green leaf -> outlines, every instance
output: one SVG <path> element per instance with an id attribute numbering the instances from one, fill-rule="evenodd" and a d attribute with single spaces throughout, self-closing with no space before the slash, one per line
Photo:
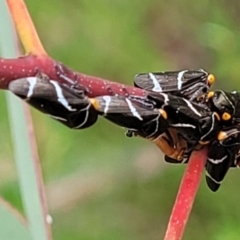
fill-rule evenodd
<path id="1" fill-rule="evenodd" d="M 4 200 L 0 199 L 0 221 L 1 225 L 0 230 L 0 239 L 23 240 L 30 240 L 31 238 L 30 234 L 26 226 L 26 223 L 22 216 L 11 206 L 7 203 Z"/>

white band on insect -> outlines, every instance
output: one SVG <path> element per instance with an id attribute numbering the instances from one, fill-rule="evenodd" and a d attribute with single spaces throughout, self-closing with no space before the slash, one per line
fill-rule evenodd
<path id="1" fill-rule="evenodd" d="M 224 156 L 224 157 L 220 159 L 216 159 L 208 158 L 207 160 L 212 163 L 214 164 L 218 164 L 223 162 L 227 157 L 227 155 Z"/>
<path id="2" fill-rule="evenodd" d="M 105 116 L 107 114 L 111 100 L 111 97 L 109 96 L 103 96 L 103 101 L 104 99 L 106 106 L 105 104 L 104 112 Z"/>
<path id="3" fill-rule="evenodd" d="M 29 89 L 27 94 L 27 98 L 30 98 L 32 96 L 35 86 L 37 82 L 37 77 L 29 77 L 27 78 L 26 78 L 29 84 Z"/>
<path id="4" fill-rule="evenodd" d="M 182 80 L 184 73 L 188 70 L 184 70 L 180 72 L 179 71 L 177 79 L 178 85 L 178 90 L 180 90 L 182 86 Z"/>
<path id="5" fill-rule="evenodd" d="M 128 105 L 130 110 L 131 110 L 131 112 L 133 115 L 134 116 L 138 118 L 139 120 L 143 120 L 141 116 L 139 114 L 136 109 L 132 104 L 130 100 L 126 98 L 127 99 L 125 99 Z"/>
<path id="6" fill-rule="evenodd" d="M 63 95 L 62 89 L 56 81 L 50 80 L 51 84 L 52 83 L 55 88 L 57 94 L 58 100 L 64 107 L 70 111 L 76 111 L 76 109 L 74 109 L 69 105 L 67 101 Z"/>
<path id="7" fill-rule="evenodd" d="M 182 123 L 179 123 L 175 124 L 170 124 L 170 126 L 177 127 L 183 127 L 190 128 L 188 127 L 195 129 L 196 127 L 196 126 L 189 124 Z"/>
<path id="8" fill-rule="evenodd" d="M 158 81 L 154 75 L 155 74 L 149 73 L 150 78 L 153 82 L 154 88 L 153 87 L 152 91 L 157 92 L 162 92 L 162 89 Z"/>
<path id="9" fill-rule="evenodd" d="M 67 122 L 67 119 L 60 117 L 49 114 L 45 114 L 52 118 L 58 120 L 62 121 Z"/>
<path id="10" fill-rule="evenodd" d="M 183 98 L 182 98 L 186 103 L 191 110 L 197 115 L 201 117 L 202 115 L 198 112 L 196 108 L 194 108 L 192 104 L 187 100 Z"/>
<path id="11" fill-rule="evenodd" d="M 218 181 L 213 178 L 208 172 L 207 170 L 206 173 L 205 173 L 207 177 L 213 181 L 215 183 L 219 185 L 223 182 L 222 181 Z"/>

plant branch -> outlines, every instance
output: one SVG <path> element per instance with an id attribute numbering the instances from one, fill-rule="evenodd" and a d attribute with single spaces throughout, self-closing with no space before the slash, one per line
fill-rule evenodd
<path id="1" fill-rule="evenodd" d="M 188 164 L 181 182 L 180 186 L 174 206 L 171 214 L 166 233 L 164 240 L 181 240 L 188 218 L 192 208 L 193 204 L 200 182 L 202 173 L 203 173 L 206 162 L 207 157 L 207 149 L 206 147 L 198 151 L 194 151 L 192 154 Z"/>
<path id="2" fill-rule="evenodd" d="M 49 78 L 65 84 L 67 82 L 60 78 L 57 72 L 56 66 L 60 66 L 66 76 L 80 84 L 88 89 L 87 97 L 94 97 L 102 95 L 112 95 L 117 94 L 123 96 L 133 95 L 142 96 L 146 96 L 146 91 L 142 89 L 137 88 L 120 83 L 114 82 L 96 77 L 87 75 L 82 73 L 78 73 L 74 71 L 62 64 L 48 57 L 39 57 L 35 55 L 29 55 L 14 59 L 6 59 L 0 58 L 0 89 L 7 89 L 9 83 L 13 80 L 26 77 L 35 76 L 40 71 L 46 74 Z"/>

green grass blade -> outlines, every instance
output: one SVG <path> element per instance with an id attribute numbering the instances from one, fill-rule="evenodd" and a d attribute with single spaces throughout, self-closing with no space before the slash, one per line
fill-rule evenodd
<path id="1" fill-rule="evenodd" d="M 22 195 L 22 199 L 29 225 L 29 229 L 33 240 L 51 240 L 51 233 L 50 228 L 46 220 L 47 216 L 46 204 L 43 191 L 41 171 L 37 157 L 34 144 L 35 142 L 34 136 L 29 137 L 33 132 L 29 133 L 31 130 L 31 120 L 29 116 L 29 110 L 22 103 L 19 99 L 7 93 L 6 96 L 8 105 L 11 129 L 15 153 L 15 157 L 19 178 L 20 187 Z M 18 53 L 16 46 L 15 36 L 12 25 L 10 16 L 6 4 L 5 0 L 0 0 L 0 17 L 1 21 L 0 28 L 0 44 L 2 56 L 7 57 L 16 57 Z"/>
<path id="2" fill-rule="evenodd" d="M 0 233 L 0 239 L 23 240 L 31 240 L 30 232 L 26 226 L 26 222 L 25 221 L 22 217 L 15 209 L 2 199 L 0 197 L 0 220 L 1 224 Z"/>

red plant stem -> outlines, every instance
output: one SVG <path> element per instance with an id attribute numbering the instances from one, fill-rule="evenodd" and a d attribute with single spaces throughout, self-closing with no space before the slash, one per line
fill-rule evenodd
<path id="1" fill-rule="evenodd" d="M 10 81 L 15 79 L 24 77 L 35 76 L 38 70 L 46 74 L 50 78 L 54 80 L 61 81 L 56 74 L 56 70 L 54 67 L 55 61 L 48 56 L 43 47 L 28 11 L 27 7 L 23 0 L 7 0 L 7 3 L 21 41 L 26 52 L 29 55 L 18 59 L 0 59 L 0 89 L 6 89 Z M 143 96 L 144 96 L 146 91 L 118 83 L 116 83 L 95 77 L 85 75 L 81 73 L 74 73 L 73 71 L 69 71 L 68 77 L 76 80 L 77 81 L 89 90 L 87 94 L 89 97 L 93 97 L 101 95 L 117 95 L 128 96 L 129 94 Z"/>
<path id="2" fill-rule="evenodd" d="M 49 57 L 45 56 L 41 57 L 34 55 L 28 55 L 15 59 L 6 59 L 0 58 L 0 89 L 7 89 L 8 83 L 15 79 L 33 76 L 36 76 L 37 72 L 40 71 L 46 74 L 50 78 L 66 84 L 66 82 L 60 78 L 56 73 L 56 64 L 60 64 L 55 61 Z M 132 86 L 125 85 L 121 83 L 113 82 L 93 76 L 89 76 L 81 73 L 77 73 L 72 70 L 68 69 L 61 64 L 68 77 L 76 81 L 85 87 L 89 89 L 88 97 L 94 97 L 102 95 L 114 95 L 116 94 L 124 96 L 133 95 L 142 96 L 146 96 L 146 91 Z"/>
<path id="3" fill-rule="evenodd" d="M 200 183 L 202 173 L 204 169 L 207 157 L 207 149 L 206 147 L 201 150 L 193 152 L 190 159 L 181 182 L 180 186 L 174 206 L 171 214 L 166 233 L 164 240 L 181 240 L 191 209 Z"/>

